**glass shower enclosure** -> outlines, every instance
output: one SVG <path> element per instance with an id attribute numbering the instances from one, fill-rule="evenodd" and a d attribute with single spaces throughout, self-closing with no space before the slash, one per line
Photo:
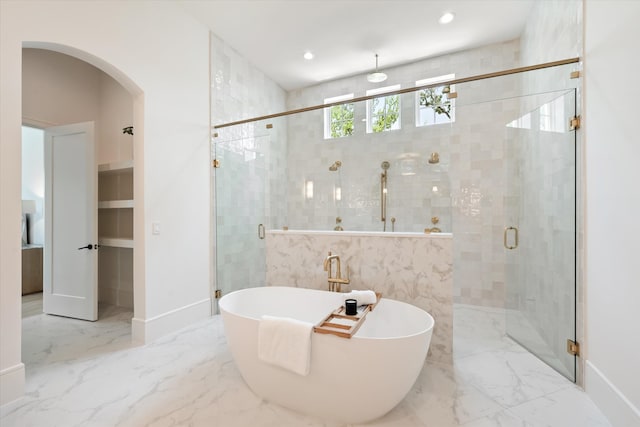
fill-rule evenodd
<path id="1" fill-rule="evenodd" d="M 507 126 L 505 141 L 508 162 L 506 169 L 507 196 L 505 205 L 506 221 L 503 233 L 503 243 L 506 253 L 505 265 L 506 295 L 506 332 L 512 338 L 573 382 L 576 376 L 576 357 L 568 350 L 576 339 L 576 134 L 571 118 L 576 117 L 576 90 L 570 90 L 564 93 L 551 93 L 540 96 L 530 109 Z"/>
<path id="2" fill-rule="evenodd" d="M 267 197 L 265 165 L 266 149 L 269 135 L 255 124 L 250 124 L 241 129 L 231 129 L 227 132 L 219 131 L 214 145 L 216 165 L 214 178 L 215 190 L 216 228 L 215 232 L 216 272 L 217 289 L 224 295 L 234 290 L 265 285 L 265 246 L 260 234 L 264 231 L 265 213 L 265 201 Z"/>
<path id="3" fill-rule="evenodd" d="M 286 152 L 282 147 L 286 142 L 286 117 L 265 121 L 256 121 L 215 131 L 212 146 L 212 158 L 215 163 L 213 176 L 215 224 L 215 243 L 214 250 L 216 262 L 215 278 L 216 288 L 223 295 L 236 290 L 266 285 L 265 246 L 266 230 L 273 229 L 286 218 L 285 187 L 281 184 L 286 178 Z"/>
<path id="4" fill-rule="evenodd" d="M 566 352 L 567 340 L 576 341 L 576 159 L 577 135 L 569 123 L 576 114 L 576 82 L 567 78 L 577 65 L 572 64 L 511 75 L 458 83 L 453 88 L 447 121 L 441 116 L 425 124 L 417 113 L 420 95 L 413 92 L 398 94 L 399 125 L 388 131 L 373 132 L 363 123 L 367 100 L 353 103 L 354 127 L 346 137 L 328 138 L 324 121 L 328 110 L 321 108 L 280 117 L 213 128 L 212 157 L 217 161 L 214 176 L 216 287 L 223 295 L 239 289 L 266 285 L 266 239 L 269 230 L 284 229 L 366 231 L 422 233 L 429 230 L 454 233 L 454 302 L 505 309 L 506 334 L 574 382 L 576 374 L 575 356 Z M 387 216 L 384 226 L 380 218 L 383 200 Z M 387 171 L 384 197 L 380 176 Z"/>

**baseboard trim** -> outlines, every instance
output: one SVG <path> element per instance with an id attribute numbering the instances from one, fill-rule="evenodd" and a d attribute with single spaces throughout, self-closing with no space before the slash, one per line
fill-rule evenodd
<path id="1" fill-rule="evenodd" d="M 609 420 L 613 426 L 623 426 L 640 425 L 640 411 L 594 364 L 587 360 L 585 364 L 585 390 L 590 397 L 603 413 Z"/>
<path id="2" fill-rule="evenodd" d="M 25 388 L 25 366 L 22 362 L 13 366 L 0 371 L 0 407 L 2 408 L 1 413 L 4 413 L 4 409 L 12 403 L 20 399 L 24 396 Z"/>
<path id="3" fill-rule="evenodd" d="M 132 338 L 133 342 L 144 344 L 148 344 L 161 337 L 169 334 L 211 316 L 211 300 L 208 298 L 168 312 L 148 319 L 132 318 Z"/>

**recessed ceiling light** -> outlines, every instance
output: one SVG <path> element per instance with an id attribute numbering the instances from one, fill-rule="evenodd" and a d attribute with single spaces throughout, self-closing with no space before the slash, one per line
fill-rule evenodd
<path id="1" fill-rule="evenodd" d="M 314 58 L 314 57 L 313 53 L 312 53 L 308 51 L 306 52 L 305 52 L 303 56 L 305 58 L 303 59 L 310 60 Z"/>
<path id="2" fill-rule="evenodd" d="M 439 23 L 442 24 L 447 24 L 453 21 L 454 17 L 455 17 L 454 13 L 450 12 L 445 12 L 439 19 Z"/>

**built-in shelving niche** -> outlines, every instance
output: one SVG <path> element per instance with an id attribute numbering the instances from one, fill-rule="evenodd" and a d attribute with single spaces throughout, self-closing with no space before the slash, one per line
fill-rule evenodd
<path id="1" fill-rule="evenodd" d="M 99 253 L 99 284 L 100 300 L 109 304 L 126 307 L 133 308 L 133 251 L 134 247 L 133 218 L 134 199 L 133 188 L 133 160 L 124 161 L 98 165 L 98 242 L 100 246 Z"/>

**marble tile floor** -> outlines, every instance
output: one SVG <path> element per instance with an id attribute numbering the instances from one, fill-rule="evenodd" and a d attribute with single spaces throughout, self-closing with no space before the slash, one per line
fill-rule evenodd
<path id="1" fill-rule="evenodd" d="M 302 415 L 269 403 L 254 395 L 239 375 L 227 347 L 220 317 L 215 316 L 146 346 L 135 346 L 130 343 L 130 312 L 109 306 L 102 311 L 101 320 L 94 323 L 43 315 L 23 319 L 23 355 L 27 373 L 26 398 L 2 408 L 0 423 L 1 427 L 56 426 L 132 426 L 212 426 L 217 427 L 272 426 L 276 427 L 319 426 L 335 427 L 339 424 Z M 567 427 L 610 426 L 585 393 L 527 352 L 504 335 L 504 313 L 494 309 L 485 309 L 469 306 L 455 306 L 455 325 L 454 361 L 452 365 L 427 362 L 415 385 L 405 400 L 384 417 L 367 425 L 380 427 L 447 426 L 483 427 L 488 426 L 526 427 L 549 426 Z"/>

